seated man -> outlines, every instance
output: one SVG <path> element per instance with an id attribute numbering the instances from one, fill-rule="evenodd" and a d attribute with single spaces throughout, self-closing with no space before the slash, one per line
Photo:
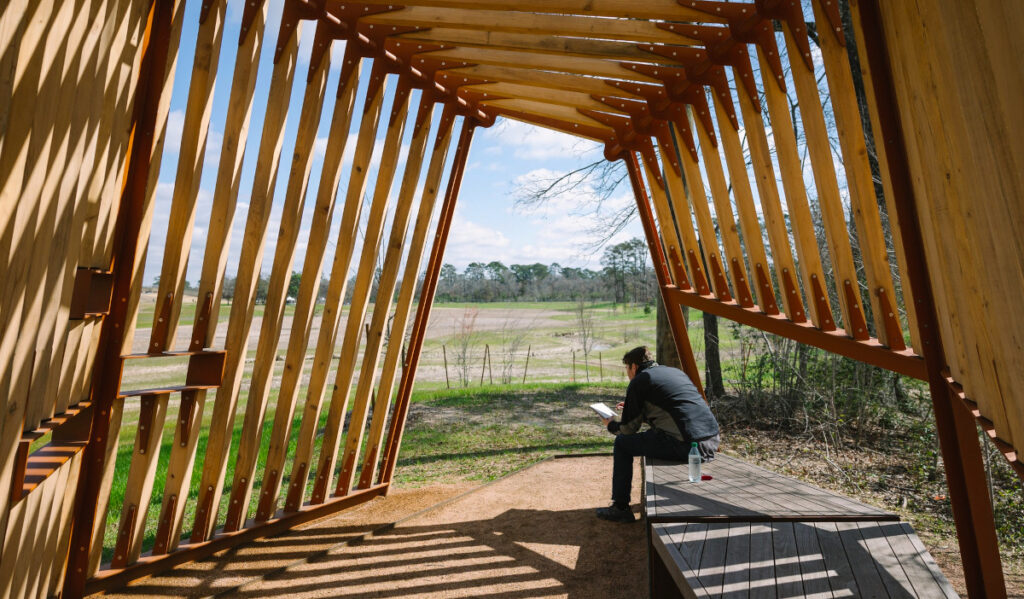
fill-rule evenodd
<path id="1" fill-rule="evenodd" d="M 720 440 L 718 423 L 705 401 L 687 375 L 678 369 L 656 364 L 647 347 L 640 346 L 626 353 L 623 359 L 629 382 L 620 423 L 612 418 L 603 419 L 609 432 L 615 434 L 612 491 L 612 506 L 596 510 L 599 518 L 619 522 L 633 522 L 635 518 L 629 506 L 634 456 L 643 456 L 686 461 L 693 441 L 697 443 L 704 462 L 713 459 Z M 645 421 L 651 427 L 639 433 L 641 425 Z"/>

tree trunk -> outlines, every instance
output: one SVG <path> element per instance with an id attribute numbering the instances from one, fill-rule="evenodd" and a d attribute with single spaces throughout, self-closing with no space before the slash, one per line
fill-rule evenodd
<path id="1" fill-rule="evenodd" d="M 656 321 L 656 360 L 660 364 L 681 368 L 681 362 L 665 309 L 666 309 L 660 290 L 656 295 L 657 316 Z"/>
<path id="2" fill-rule="evenodd" d="M 725 393 L 721 367 L 718 330 L 718 320 L 716 315 L 704 311 L 703 316 L 705 348 L 705 362 L 706 366 L 705 377 L 705 393 L 708 399 L 724 397 Z"/>

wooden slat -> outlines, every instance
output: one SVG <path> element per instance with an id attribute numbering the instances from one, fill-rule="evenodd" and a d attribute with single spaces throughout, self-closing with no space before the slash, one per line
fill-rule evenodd
<path id="1" fill-rule="evenodd" d="M 325 153 L 312 224 L 308 238 L 299 291 L 295 307 L 274 419 L 256 516 L 256 521 L 266 521 L 275 514 L 287 454 L 295 402 L 298 396 L 323 267 L 323 262 L 336 202 L 341 162 L 347 142 L 359 78 L 361 59 L 352 52 L 344 57 L 346 78 L 340 82 Z"/>
<path id="2" fill-rule="evenodd" d="M 139 417 L 134 444 L 127 476 L 124 486 L 124 500 L 121 507 L 121 516 L 112 563 L 113 567 L 122 567 L 137 560 L 141 552 L 151 495 L 158 462 L 164 424 L 170 394 L 144 396 L 140 398 Z"/>
<path id="3" fill-rule="evenodd" d="M 436 27 L 459 28 L 510 33 L 535 33 L 541 30 L 550 35 L 581 37 L 598 37 L 602 39 L 665 44 L 678 44 L 682 38 L 673 33 L 660 28 L 654 23 L 640 20 L 606 19 L 583 16 L 543 14 L 526 12 L 473 9 L 442 9 L 410 6 L 402 9 L 362 17 L 359 22 L 382 26 L 408 26 L 425 28 Z"/>
<path id="4" fill-rule="evenodd" d="M 669 205 L 664 179 L 661 175 L 659 164 L 649 164 L 650 158 L 644 157 L 642 161 L 648 187 L 651 191 L 651 197 L 655 212 L 661 237 L 665 250 L 670 272 L 675 285 L 684 288 L 690 287 L 683 261 L 683 245 L 675 224 Z"/>
<path id="5" fill-rule="evenodd" d="M 704 543 L 704 547 L 701 555 L 698 576 L 704 589 L 712 596 L 719 596 L 723 594 L 724 571 L 726 563 L 728 546 L 730 539 L 730 523 L 725 523 L 709 524 Z"/>
<path id="6" fill-rule="evenodd" d="M 859 64 L 861 77 L 864 82 L 864 87 L 872 133 L 874 137 L 872 147 L 875 151 L 885 199 L 886 214 L 892 234 L 887 238 L 891 238 L 894 247 L 899 276 L 897 282 L 903 295 L 902 308 L 906 311 L 907 323 L 907 331 L 911 339 L 911 346 L 915 348 L 921 347 L 916 314 L 916 303 L 910 286 L 906 255 L 900 230 L 900 220 L 894 201 L 894 193 L 891 176 L 886 155 L 886 145 L 880 137 L 881 125 L 870 65 L 868 60 L 860 60 Z M 851 14 L 857 47 L 862 49 L 866 47 L 862 28 L 860 24 L 860 10 L 851 3 Z"/>
<path id="7" fill-rule="evenodd" d="M 757 271 L 759 267 L 767 273 L 769 268 L 762 237 L 762 233 L 755 208 L 746 165 L 738 133 L 729 120 L 728 113 L 717 94 L 714 94 L 714 103 L 721 145 L 729 173 L 739 221 L 750 269 L 750 276 L 746 280 L 746 284 L 763 312 L 772 312 L 771 305 L 775 303 L 774 294 L 763 293 L 757 283 Z M 731 256 L 730 268 L 734 268 L 738 262 Z"/>
<path id="8" fill-rule="evenodd" d="M 221 301 L 221 293 L 234 213 L 237 201 L 239 180 L 247 139 L 259 58 L 266 22 L 266 5 L 261 3 L 248 32 L 239 45 L 234 69 L 220 157 L 214 191 L 203 263 L 197 298 L 211 298 L 211 317 L 209 322 L 194 321 L 191 349 L 196 350 L 211 346 L 214 340 Z M 176 426 L 168 466 L 154 551 L 158 555 L 178 547 L 189 488 L 207 395 L 204 389 L 192 394 L 192 418 L 187 427 Z"/>
<path id="9" fill-rule="evenodd" d="M 326 498 L 333 476 L 337 458 L 338 445 L 351 393 L 364 325 L 386 217 L 390 202 L 390 193 L 397 167 L 410 101 L 410 89 L 404 81 L 399 80 L 386 132 L 368 217 L 363 232 L 363 242 L 344 335 L 342 341 L 328 415 L 323 435 L 316 480 L 313 487 L 312 504 L 322 503 Z M 348 432 L 349 437 L 356 435 L 361 442 L 366 406 L 355 406 Z M 342 469 L 338 475 L 338 483 L 335 494 L 341 496 L 348 494 L 354 475 L 354 455 L 348 470 Z M 372 379 L 373 371 L 360 373 Z"/>
<path id="10" fill-rule="evenodd" d="M 557 91 L 576 92 L 591 95 L 632 98 L 637 97 L 613 86 L 601 79 L 566 73 L 545 72 L 514 66 L 502 66 L 483 64 L 440 70 L 437 73 L 436 78 L 440 83 L 458 85 L 458 77 L 468 77 L 490 81 L 514 83 L 542 87 Z"/>
<path id="11" fill-rule="evenodd" d="M 382 345 L 388 321 L 403 249 L 403 243 L 424 158 L 432 120 L 433 100 L 428 94 L 421 97 L 415 122 L 402 181 L 392 222 L 392 228 L 377 284 L 376 300 L 365 341 L 364 354 L 348 426 L 337 489 L 337 495 L 345 495 L 352 489 L 358 456 L 363 440 L 363 434 L 371 403 L 372 392 Z M 380 428 L 371 433 L 366 446 L 375 448 L 375 443 L 379 445 L 380 433 L 383 427 L 382 422 Z M 388 343 L 401 345 L 404 340 L 404 330 L 397 336 L 389 335 Z M 374 401 L 373 408 L 386 411 L 386 398 L 384 405 Z M 374 270 L 372 262 L 364 264 L 368 271 Z M 435 152 L 444 153 L 444 148 L 435 148 Z M 428 184 L 437 184 L 428 180 Z"/>
<path id="12" fill-rule="evenodd" d="M 723 18 L 700 11 L 680 6 L 673 0 L 653 0 L 639 4 L 629 0 L 439 0 L 410 0 L 403 6 L 433 8 L 456 8 L 483 9 L 502 11 L 525 11 L 543 13 L 569 14 L 640 19 L 671 19 L 716 22 L 724 22 Z M 387 0 L 369 0 L 364 4 L 377 5 L 388 5 Z"/>
<path id="13" fill-rule="evenodd" d="M 20 439 L 25 402 L 12 394 L 12 364 L 21 321 L 21 309 L 18 304 L 18 279 L 22 278 L 20 263 L 24 249 L 19 249 L 30 205 L 18 210 L 29 152 L 35 94 L 42 78 L 43 58 L 42 45 L 53 6 L 47 3 L 32 3 L 32 12 L 28 3 L 14 2 L 8 4 L 1 15 L 3 32 L 12 36 L 1 41 L 6 46 L 2 57 L 4 70 L 0 76 L 3 127 L 0 157 L 0 274 L 4 281 L 0 294 L 0 406 L 5 417 L 0 423 L 0 544 L 0 553 L 6 544 L 3 525 L 7 517 L 15 447 Z M 24 115 L 10 120 L 11 114 Z"/>
<path id="14" fill-rule="evenodd" d="M 475 97 L 479 97 L 485 94 L 494 98 L 517 99 L 530 100 L 571 107 L 612 112 L 608 106 L 594 99 L 591 95 L 578 92 L 559 90 L 538 86 L 501 82 L 466 86 L 459 89 L 470 93 Z"/>
<path id="15" fill-rule="evenodd" d="M 727 186 L 719 152 L 711 137 L 712 133 L 708 131 L 700 118 L 694 120 L 705 171 L 715 209 L 715 214 L 725 253 L 726 262 L 719 265 L 727 282 L 733 286 L 732 297 L 737 297 L 738 290 L 735 289 L 735 281 L 739 278 L 749 283 L 743 254 L 729 196 L 729 187 Z M 715 265 L 709 264 L 712 278 L 715 278 Z M 716 285 L 719 295 L 725 290 Z"/>
<path id="16" fill-rule="evenodd" d="M 57 119 L 54 125 L 54 150 L 48 178 L 53 181 L 50 193 L 57 197 L 56 208 L 42 231 L 44 243 L 35 250 L 35 269 L 39 269 L 39 294 L 33 326 L 36 330 L 35 356 L 30 401 L 34 412 L 26 416 L 26 423 L 40 422 L 58 412 L 57 384 L 63 360 L 63 334 L 66 330 L 77 262 L 78 241 L 81 227 L 81 212 L 77 210 L 77 186 L 85 144 L 83 130 L 88 119 L 88 103 L 75 101 L 79 94 L 86 97 L 90 94 L 89 81 L 82 82 L 83 62 L 88 63 L 96 46 L 98 31 L 86 26 L 95 22 L 101 7 L 90 3 L 79 3 L 75 8 L 65 31 L 66 54 L 61 77 L 60 101 L 57 107 Z"/>
<path id="17" fill-rule="evenodd" d="M 914 596 L 911 584 L 899 561 L 886 538 L 881 526 L 877 523 L 859 522 L 858 526 L 863 540 L 862 545 L 871 556 L 883 584 L 891 597 L 910 597 Z"/>
<path id="18" fill-rule="evenodd" d="M 209 3 L 207 19 L 199 25 L 196 35 L 196 45 L 180 141 L 176 140 L 178 149 L 178 162 L 175 177 L 157 294 L 157 298 L 173 297 L 169 321 L 165 328 L 153 327 L 149 350 L 162 351 L 172 348 L 182 306 L 186 272 L 191 244 L 197 197 L 205 159 L 206 144 L 213 104 L 213 90 L 216 79 L 224 27 L 226 0 L 219 0 Z M 164 339 L 154 338 L 160 330 L 164 332 Z"/>
<path id="19" fill-rule="evenodd" d="M 693 200 L 687 196 L 683 175 L 684 171 L 682 167 L 678 173 L 668 161 L 675 159 L 679 163 L 678 154 L 671 144 L 671 140 L 659 140 L 658 147 L 663 167 L 662 173 L 668 194 L 668 200 L 672 205 L 676 226 L 680 235 L 681 246 L 679 258 L 690 273 L 690 283 L 696 290 L 701 279 L 710 286 L 710 280 L 704 270 L 701 248 L 694 230 L 690 207 L 693 202 L 705 202 L 703 209 L 707 210 L 706 200 L 704 196 L 703 183 L 699 178 L 692 183 L 687 174 L 686 183 L 691 185 Z M 717 241 L 713 251 L 717 254 Z M 688 152 L 687 158 L 692 159 Z"/>
<path id="20" fill-rule="evenodd" d="M 330 367 L 334 354 L 341 309 L 349 277 L 349 272 L 367 181 L 367 173 L 374 147 L 387 81 L 380 61 L 375 61 L 371 72 L 370 83 L 363 109 L 341 223 L 335 248 L 335 254 L 311 372 L 290 477 L 290 482 L 284 508 L 285 512 L 295 512 L 301 508 L 304 500 L 308 475 L 312 469 L 311 465 L 316 435 L 319 428 L 320 413 Z"/>
<path id="21" fill-rule="evenodd" d="M 658 83 L 656 79 L 646 76 L 624 67 L 619 62 L 592 58 L 574 58 L 486 48 L 455 48 L 444 50 L 440 50 L 418 55 L 433 61 L 458 61 L 474 64 L 527 68 L 597 77 L 619 79 L 644 83 Z M 412 62 L 416 65 L 416 57 Z"/>
<path id="22" fill-rule="evenodd" d="M 815 74 L 801 58 L 801 50 L 795 36 L 807 37 L 805 32 L 794 32 L 788 22 L 783 22 L 787 51 L 790 58 L 791 74 L 799 103 L 807 153 L 812 167 L 830 260 L 837 281 L 856 280 L 856 273 L 844 209 L 840 195 L 831 148 Z M 844 326 L 863 318 L 863 310 L 849 305 L 846 294 L 838 293 Z M 807 293 L 809 300 L 813 294 L 813 286 Z M 823 279 L 820 284 L 824 290 L 825 284 Z M 813 305 L 816 301 L 808 301 Z"/>
<path id="23" fill-rule="evenodd" d="M 221 387 L 218 391 L 212 412 L 195 523 L 191 536 L 194 542 L 208 539 L 214 530 L 231 442 L 237 398 L 243 373 L 254 306 L 255 293 L 269 222 L 270 212 L 297 58 L 300 21 L 280 47 L 284 49 L 274 66 L 250 201 L 225 345 L 229 352 Z"/>
<path id="24" fill-rule="evenodd" d="M 722 594 L 734 598 L 747 597 L 751 576 L 763 574 L 764 568 L 758 569 L 751 558 L 752 533 L 750 523 L 729 523 L 728 530 L 727 548 L 724 554 L 722 585 Z"/>
<path id="25" fill-rule="evenodd" d="M 865 271 L 877 338 L 885 345 L 891 345 L 884 323 L 882 310 L 878 297 L 878 290 L 884 290 L 888 298 L 896 298 L 895 294 L 874 186 L 867 154 L 866 144 L 855 93 L 850 65 L 846 50 L 835 35 L 820 35 L 822 54 L 845 168 L 862 261 Z M 813 2 L 817 22 L 826 22 L 827 18 L 818 1 Z M 841 295 L 844 281 L 837 281 Z"/>
<path id="26" fill-rule="evenodd" d="M 402 279 L 402 285 L 391 325 L 391 331 L 374 404 L 372 421 L 360 477 L 359 489 L 370 488 L 376 474 L 377 459 L 381 451 L 384 427 L 392 397 L 397 370 L 403 363 L 403 343 L 414 298 L 431 218 L 436 201 L 451 140 L 454 121 L 454 111 L 446 106 L 438 127 L 416 219 L 406 258 Z"/>
<path id="27" fill-rule="evenodd" d="M 889 596 L 875 566 L 870 559 L 865 559 L 868 554 L 866 546 L 857 522 L 838 522 L 836 525 L 837 531 L 858 588 L 862 596 Z"/>
<path id="28" fill-rule="evenodd" d="M 229 532 L 236 530 L 246 520 L 262 436 L 263 424 L 275 366 L 297 242 L 301 227 L 307 186 L 312 166 L 312 156 L 320 121 L 330 63 L 330 50 L 320 55 L 320 63 L 311 66 L 303 100 L 282 213 L 278 228 L 278 236 L 254 363 L 251 375 L 241 436 L 236 452 L 236 460 L 225 528 Z"/>

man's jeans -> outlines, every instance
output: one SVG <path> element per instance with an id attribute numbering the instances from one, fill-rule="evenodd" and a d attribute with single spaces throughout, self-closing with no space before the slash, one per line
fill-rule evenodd
<path id="1" fill-rule="evenodd" d="M 687 461 L 690 446 L 657 429 L 649 429 L 635 434 L 620 434 L 615 437 L 612 488 L 612 501 L 628 505 L 630 501 L 634 457 L 643 456 L 673 460 Z M 714 447 L 711 451 L 711 457 L 718 446 L 716 435 Z M 705 455 L 705 460 L 710 458 Z"/>

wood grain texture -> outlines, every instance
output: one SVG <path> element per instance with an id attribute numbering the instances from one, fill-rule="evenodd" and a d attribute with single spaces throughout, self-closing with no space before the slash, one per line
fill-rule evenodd
<path id="1" fill-rule="evenodd" d="M 208 323 L 195 322 L 193 326 L 193 342 L 189 345 L 192 351 L 212 346 L 220 310 L 222 285 L 229 248 L 228 241 L 230 237 L 250 119 L 259 58 L 265 29 L 266 9 L 264 4 L 257 13 L 249 32 L 238 47 L 233 72 L 228 111 L 224 123 L 222 144 L 214 190 L 197 298 L 211 297 L 211 319 Z M 172 551 L 179 545 L 186 502 L 179 499 L 188 496 L 208 391 L 200 390 L 194 394 L 193 418 L 188 427 L 176 426 L 165 482 L 155 553 Z"/>

